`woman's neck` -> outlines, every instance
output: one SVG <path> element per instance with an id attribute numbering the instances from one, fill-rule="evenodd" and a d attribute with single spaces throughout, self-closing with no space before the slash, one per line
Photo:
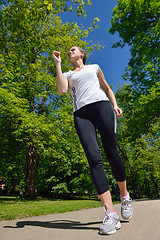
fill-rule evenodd
<path id="1" fill-rule="evenodd" d="M 77 61 L 72 64 L 75 71 L 76 69 L 77 71 L 80 70 L 85 66 L 82 61 Z"/>

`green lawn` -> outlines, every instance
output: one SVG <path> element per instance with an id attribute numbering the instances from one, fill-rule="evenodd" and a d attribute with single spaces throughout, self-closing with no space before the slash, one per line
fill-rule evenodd
<path id="1" fill-rule="evenodd" d="M 76 211 L 76 210 L 92 208 L 98 207 L 102 206 L 102 204 L 98 199 L 92 200 L 82 200 L 84 199 L 76 200 L 47 200 L 47 199 L 35 201 L 27 201 L 14 197 L 1 197 L 0 195 L 0 220 L 8 220 L 21 218 L 26 217 L 36 216 L 49 214 L 60 213 L 71 211 Z"/>

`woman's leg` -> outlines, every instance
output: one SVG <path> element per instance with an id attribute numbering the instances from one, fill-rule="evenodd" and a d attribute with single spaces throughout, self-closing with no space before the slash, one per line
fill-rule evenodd
<path id="1" fill-rule="evenodd" d="M 126 195 L 127 191 L 126 184 L 126 177 L 124 164 L 118 153 L 116 139 L 116 135 L 114 131 L 114 113 L 112 108 L 109 102 L 99 102 L 101 103 L 97 104 L 96 125 L 98 129 L 102 139 L 103 145 L 105 152 L 107 158 L 110 163 L 112 170 L 113 173 L 117 181 L 120 191 L 121 196 Z"/>
<path id="2" fill-rule="evenodd" d="M 101 154 L 99 148 L 97 141 L 97 137 L 96 132 L 94 125 L 91 121 L 80 116 L 81 115 L 77 113 L 74 115 L 75 127 L 78 135 L 86 155 L 89 163 L 91 176 L 94 184 L 96 188 L 98 194 L 103 204 L 107 209 L 107 205 L 108 205 L 110 210 L 114 212 L 111 196 L 109 189 L 108 182 L 106 175 L 104 171 Z"/>
<path id="3" fill-rule="evenodd" d="M 119 186 L 120 192 L 121 197 L 129 195 L 128 194 L 126 183 L 126 180 L 122 182 L 117 182 L 118 186 Z"/>
<path id="4" fill-rule="evenodd" d="M 114 212 L 114 210 L 111 194 L 109 190 L 108 191 L 100 195 L 99 196 L 100 199 L 102 203 L 106 210 L 110 210 L 110 211 Z"/>

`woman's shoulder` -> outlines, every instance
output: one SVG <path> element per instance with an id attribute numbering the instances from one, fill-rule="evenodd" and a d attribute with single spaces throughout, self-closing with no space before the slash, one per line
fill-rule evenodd
<path id="1" fill-rule="evenodd" d="M 70 69 L 68 72 L 64 72 L 63 74 L 66 78 L 69 77 L 72 72 Z"/>
<path id="2" fill-rule="evenodd" d="M 99 65 L 97 64 L 89 64 L 85 66 L 92 67 L 99 67 Z"/>
<path id="3" fill-rule="evenodd" d="M 96 72 L 96 74 L 98 74 L 99 66 L 98 64 L 88 64 L 90 65 L 85 65 L 87 66 Z"/>

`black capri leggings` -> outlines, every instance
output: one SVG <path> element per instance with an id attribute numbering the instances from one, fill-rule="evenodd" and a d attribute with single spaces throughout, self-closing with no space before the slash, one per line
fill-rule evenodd
<path id="1" fill-rule="evenodd" d="M 114 131 L 114 120 L 115 116 L 111 105 L 109 101 L 100 101 L 98 102 L 92 103 L 85 106 L 74 112 L 74 119 L 75 127 L 83 148 L 87 157 L 89 163 L 91 176 L 97 192 L 99 196 L 100 195 L 109 190 L 108 181 L 104 170 L 101 153 L 97 142 L 96 127 L 101 135 L 103 145 L 105 152 L 107 158 L 111 166 L 114 175 L 117 181 L 122 182 L 126 180 L 125 168 L 122 160 L 119 155 L 117 150 L 116 135 Z"/>

